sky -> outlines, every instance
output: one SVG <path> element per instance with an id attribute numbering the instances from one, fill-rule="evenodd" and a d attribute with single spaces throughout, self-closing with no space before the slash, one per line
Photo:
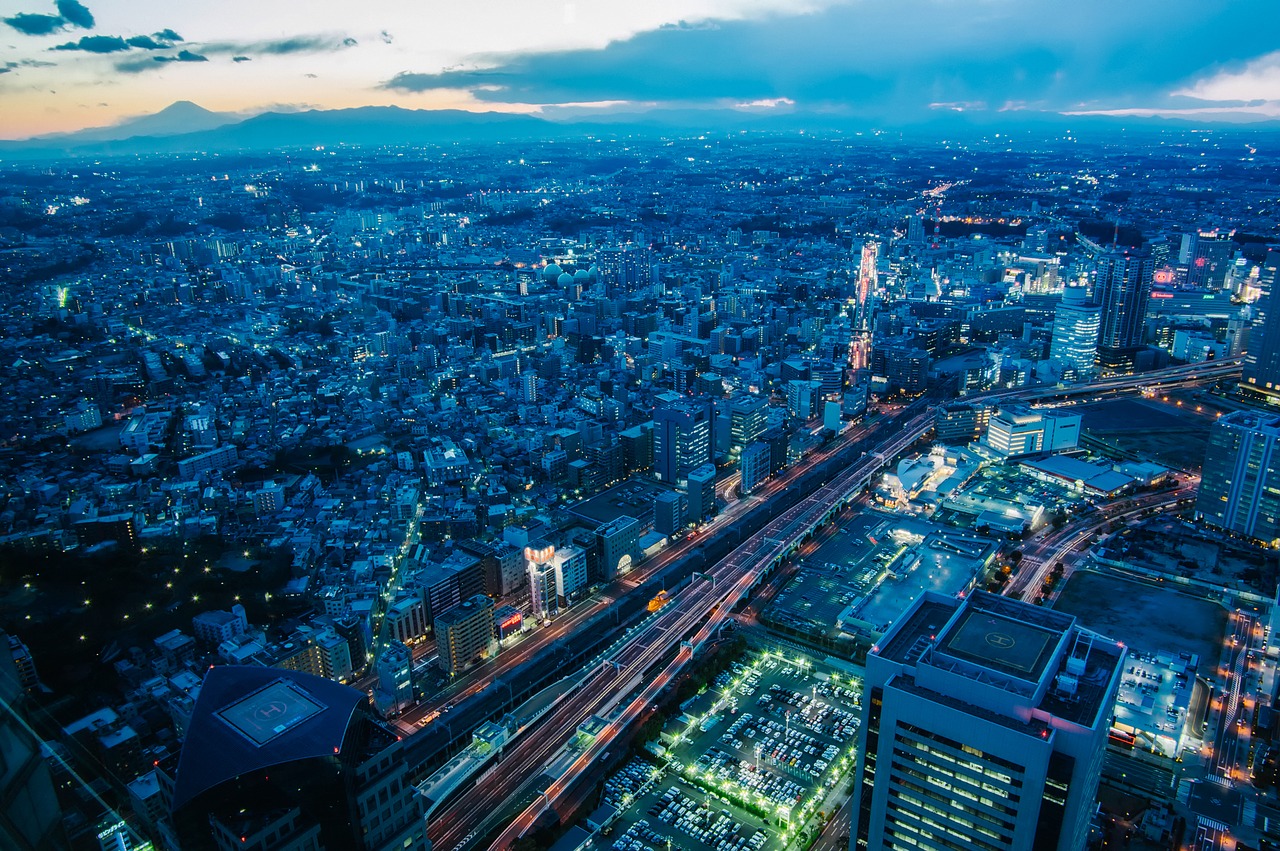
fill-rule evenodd
<path id="1" fill-rule="evenodd" d="M 9 139 L 109 125 L 188 99 L 214 111 L 246 114 L 373 105 L 529 113 L 558 118 L 613 112 L 720 109 L 845 116 L 887 126 L 943 113 L 1183 116 L 1205 122 L 1280 119 L 1280 39 L 1275 38 L 1275 0 L 646 0 L 202 0 L 0 0 L 0 137 Z"/>

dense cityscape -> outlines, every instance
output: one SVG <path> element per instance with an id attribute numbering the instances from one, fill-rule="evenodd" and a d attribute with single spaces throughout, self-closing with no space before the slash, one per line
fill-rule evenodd
<path id="1" fill-rule="evenodd" d="M 0 546 L 6 847 L 113 849 L 564 849 L 1155 848 L 1275 848 L 1280 836 L 1275 617 L 1280 510 L 1280 312 L 1270 309 L 1280 256 L 1275 137 L 1243 131 L 1153 131 L 918 139 L 891 133 L 645 135 L 59 160 L 2 167 L 0 233 L 3 255 Z"/>

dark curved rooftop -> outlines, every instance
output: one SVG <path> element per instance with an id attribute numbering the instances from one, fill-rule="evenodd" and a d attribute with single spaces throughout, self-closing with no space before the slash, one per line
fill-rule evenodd
<path id="1" fill-rule="evenodd" d="M 346 732 L 357 706 L 367 699 L 362 692 L 329 680 L 304 673 L 254 666 L 214 666 L 206 673 L 179 758 L 172 806 L 175 811 L 205 791 L 245 773 L 288 762 L 340 753 Z"/>

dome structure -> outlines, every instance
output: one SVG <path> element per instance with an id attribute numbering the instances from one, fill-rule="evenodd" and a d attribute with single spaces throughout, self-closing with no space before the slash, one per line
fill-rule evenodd
<path id="1" fill-rule="evenodd" d="M 555 281 L 563 272 L 562 268 L 557 264 L 553 263 L 549 263 L 542 269 L 541 274 L 543 281 L 550 283 Z"/>
<path id="2" fill-rule="evenodd" d="M 556 283 L 561 286 L 568 286 L 574 284 L 574 276 L 566 272 L 559 275 L 560 276 L 556 279 Z"/>

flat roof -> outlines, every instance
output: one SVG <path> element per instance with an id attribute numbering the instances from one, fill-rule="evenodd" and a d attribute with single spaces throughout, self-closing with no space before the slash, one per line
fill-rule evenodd
<path id="1" fill-rule="evenodd" d="M 992 612 L 967 609 L 941 643 L 941 649 L 949 655 L 1027 680 L 1038 681 L 1046 668 L 1061 634 L 1047 629 Z"/>
<path id="2" fill-rule="evenodd" d="M 255 746 L 260 747 L 322 711 L 325 707 L 313 699 L 296 684 L 278 680 L 234 702 L 214 714 Z"/>

